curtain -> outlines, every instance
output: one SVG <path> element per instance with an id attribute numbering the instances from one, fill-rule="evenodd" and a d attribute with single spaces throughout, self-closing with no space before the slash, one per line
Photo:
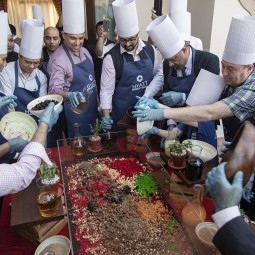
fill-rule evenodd
<path id="1" fill-rule="evenodd" d="M 1 0 L 0 3 L 0 10 L 5 10 L 3 11 L 7 12 L 7 0 Z"/>
<path id="2" fill-rule="evenodd" d="M 22 37 L 21 36 L 19 25 L 20 21 L 26 19 L 32 19 L 33 17 L 32 6 L 35 5 L 39 5 L 41 6 L 43 10 L 43 14 L 45 23 L 45 27 L 51 26 L 55 26 L 58 20 L 59 16 L 52 0 L 7 0 L 7 7 L 8 13 L 9 23 L 13 24 L 16 28 L 18 37 Z"/>
<path id="3" fill-rule="evenodd" d="M 52 0 L 58 14 L 60 16 L 62 12 L 62 0 Z"/>

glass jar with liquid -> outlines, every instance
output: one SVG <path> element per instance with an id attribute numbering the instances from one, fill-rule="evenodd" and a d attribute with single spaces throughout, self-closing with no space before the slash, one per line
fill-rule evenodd
<path id="1" fill-rule="evenodd" d="M 72 147 L 72 151 L 75 157 L 81 157 L 85 155 L 86 153 L 86 144 L 85 139 L 81 136 L 80 131 L 80 123 L 74 123 L 75 131 L 75 136 L 73 140 Z"/>

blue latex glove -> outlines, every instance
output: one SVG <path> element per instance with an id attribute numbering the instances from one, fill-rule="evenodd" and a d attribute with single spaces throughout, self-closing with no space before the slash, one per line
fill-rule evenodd
<path id="1" fill-rule="evenodd" d="M 112 118 L 110 117 L 112 116 L 104 116 L 103 118 L 102 116 L 103 131 L 106 132 L 110 130 L 111 130 L 113 122 Z"/>
<path id="2" fill-rule="evenodd" d="M 224 141 L 223 145 L 224 143 L 224 147 L 221 149 L 221 153 L 218 155 L 221 157 L 223 157 L 225 153 L 226 153 L 229 148 L 231 144 L 232 143 L 228 141 Z"/>
<path id="3" fill-rule="evenodd" d="M 160 133 L 160 131 L 157 127 L 153 127 L 145 133 L 141 135 L 138 136 L 138 140 L 143 140 L 147 134 L 148 135 L 156 134 L 156 135 Z"/>
<path id="4" fill-rule="evenodd" d="M 136 96 L 136 97 L 138 100 L 136 104 L 136 106 L 142 105 L 144 106 L 148 106 L 153 109 L 157 109 L 158 107 L 158 101 L 152 98 L 153 97 L 148 97 L 150 98 Z"/>
<path id="5" fill-rule="evenodd" d="M 23 139 L 19 138 L 11 138 L 13 139 L 8 140 L 8 142 L 10 146 L 10 153 L 19 152 L 21 152 L 24 148 L 29 142 Z"/>
<path id="6" fill-rule="evenodd" d="M 6 96 L 0 97 L 0 109 L 4 106 L 6 105 L 7 107 L 12 108 L 16 107 L 17 105 L 15 101 L 13 101 L 17 99 L 17 97 L 13 95 L 11 96 Z"/>
<path id="7" fill-rule="evenodd" d="M 80 102 L 81 101 L 85 101 L 85 97 L 83 96 L 82 92 L 78 92 L 79 91 L 75 92 L 68 92 L 67 95 L 68 99 L 73 107 L 77 107 L 78 106 Z M 80 101 L 79 100 L 80 98 Z"/>
<path id="8" fill-rule="evenodd" d="M 206 183 L 207 188 L 210 193 L 212 198 L 214 199 L 216 212 L 228 208 L 228 207 L 237 206 L 240 202 L 242 195 L 243 173 L 242 171 L 238 171 L 235 175 L 233 179 L 232 184 L 227 180 L 225 173 L 225 169 L 226 163 L 223 163 L 218 166 L 213 168 L 208 174 L 207 176 Z"/>
<path id="9" fill-rule="evenodd" d="M 163 93 L 161 97 L 160 98 L 160 99 L 163 103 L 164 105 L 172 107 L 173 106 L 180 105 L 183 101 L 183 93 L 179 92 L 170 91 L 170 92 Z"/>
<path id="10" fill-rule="evenodd" d="M 243 195 L 242 193 L 243 198 L 248 202 L 252 202 L 249 200 L 254 197 L 254 192 L 252 192 L 253 183 L 254 179 L 254 173 L 253 173 L 250 178 L 248 182 L 244 187 L 243 190 Z"/>
<path id="11" fill-rule="evenodd" d="M 61 105 L 58 109 L 54 111 L 54 107 L 55 105 L 52 101 L 43 112 L 40 117 L 38 121 L 39 123 L 43 122 L 47 124 L 48 126 L 48 132 L 51 131 L 52 125 L 53 127 L 56 123 L 59 117 L 60 112 L 63 110 L 63 106 Z"/>
<path id="12" fill-rule="evenodd" d="M 132 113 L 135 118 L 140 117 L 140 121 L 142 122 L 148 120 L 153 120 L 157 121 L 165 119 L 164 114 L 164 109 L 155 109 L 145 108 L 142 106 L 135 106 L 136 111 L 133 111 Z"/>

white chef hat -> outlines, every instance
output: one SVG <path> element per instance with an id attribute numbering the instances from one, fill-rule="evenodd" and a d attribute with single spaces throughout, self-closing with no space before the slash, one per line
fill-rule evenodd
<path id="1" fill-rule="evenodd" d="M 116 22 L 117 32 L 120 37 L 126 37 L 124 38 L 130 37 L 136 35 L 139 31 L 138 17 L 137 14 L 136 4 L 135 0 L 115 0 L 112 4 L 115 21 Z"/>
<path id="2" fill-rule="evenodd" d="M 33 19 L 35 19 L 42 23 L 44 23 L 44 19 L 42 7 L 39 5 L 33 5 L 32 7 L 33 15 Z"/>
<path id="3" fill-rule="evenodd" d="M 28 19 L 20 21 L 19 25 L 21 33 L 22 35 L 25 23 L 27 23 L 31 25 L 32 25 L 36 22 L 39 22 L 35 19 Z"/>
<path id="4" fill-rule="evenodd" d="M 231 22 L 224 50 L 222 59 L 227 62 L 232 64 L 245 65 L 251 64 L 255 62 L 255 16 L 250 16 L 236 15 L 238 16 L 233 16 Z"/>
<path id="5" fill-rule="evenodd" d="M 162 15 L 151 22 L 146 29 L 146 30 L 153 42 L 162 54 L 163 58 L 167 59 L 172 57 L 178 53 L 184 47 L 185 43 L 181 35 L 171 20 L 168 15 Z"/>
<path id="6" fill-rule="evenodd" d="M 182 34 L 184 40 L 189 41 L 189 37 L 191 34 L 191 13 L 190 13 L 186 11 L 173 11 L 175 12 L 170 12 L 170 15 L 169 15 L 171 19 L 180 33 Z"/>
<path id="7" fill-rule="evenodd" d="M 73 34 L 77 34 L 84 33 L 85 31 L 85 27 L 84 8 L 84 0 L 62 0 L 62 4 L 63 22 L 63 31 L 66 33 Z"/>
<path id="8" fill-rule="evenodd" d="M 187 4 L 188 0 L 170 0 L 169 3 L 169 12 L 182 11 L 187 11 Z"/>
<path id="9" fill-rule="evenodd" d="M 22 31 L 22 36 L 19 53 L 23 56 L 30 59 L 40 59 L 42 50 L 43 43 L 44 25 L 40 22 L 36 20 L 25 20 Z"/>
<path id="10" fill-rule="evenodd" d="M 7 54 L 7 47 L 8 33 L 7 29 L 8 23 L 8 18 L 7 13 L 3 12 L 0 12 L 0 37 L 1 35 L 0 42 L 0 54 Z"/>

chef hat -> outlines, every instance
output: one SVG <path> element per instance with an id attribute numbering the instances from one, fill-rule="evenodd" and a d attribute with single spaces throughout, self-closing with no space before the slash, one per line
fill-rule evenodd
<path id="1" fill-rule="evenodd" d="M 192 47 L 198 50 L 204 51 L 203 50 L 203 44 L 202 42 L 199 38 L 192 36 L 189 37 L 190 44 Z"/>
<path id="2" fill-rule="evenodd" d="M 181 11 L 187 11 L 187 4 L 188 0 L 170 0 L 169 5 L 169 10 L 170 12 Z"/>
<path id="3" fill-rule="evenodd" d="M 167 59 L 172 57 L 178 53 L 183 48 L 185 43 L 179 32 L 172 21 L 171 20 L 168 15 L 162 15 L 151 22 L 146 29 L 146 30 L 153 42 L 162 54 L 163 58 Z"/>
<path id="4" fill-rule="evenodd" d="M 42 50 L 43 43 L 44 25 L 40 22 L 36 20 L 25 20 L 22 31 L 22 38 L 20 46 L 20 50 L 19 53 L 23 56 L 30 59 L 40 59 Z"/>
<path id="5" fill-rule="evenodd" d="M 124 38 L 130 37 L 135 35 L 139 32 L 139 28 L 137 12 L 135 0 L 115 0 L 112 4 L 115 21 L 116 22 L 117 32 L 120 37 L 126 37 Z"/>
<path id="6" fill-rule="evenodd" d="M 65 33 L 74 34 L 78 34 L 83 33 L 85 32 L 85 28 L 84 9 L 84 0 L 62 0 L 62 4 L 63 22 L 63 30 Z"/>
<path id="7" fill-rule="evenodd" d="M 39 22 L 35 19 L 29 19 L 25 20 L 22 20 L 19 24 L 20 30 L 22 35 L 25 23 L 27 23 L 31 25 L 35 24 L 35 22 Z"/>
<path id="8" fill-rule="evenodd" d="M 225 84 L 222 76 L 212 73 L 204 69 L 201 69 L 199 73 L 187 99 L 186 104 L 191 106 L 198 105 L 202 105 L 211 104 L 215 102 L 219 99 L 222 92 L 225 86 Z M 207 92 L 210 91 L 210 93 Z"/>
<path id="9" fill-rule="evenodd" d="M 231 22 L 222 58 L 223 60 L 232 64 L 245 65 L 251 64 L 255 62 L 255 16 L 248 16 L 236 15 L 238 16 L 233 16 Z"/>
<path id="10" fill-rule="evenodd" d="M 33 5 L 32 7 L 33 15 L 33 19 L 35 19 L 42 23 L 44 23 L 43 11 L 41 6 L 39 5 Z"/>
<path id="11" fill-rule="evenodd" d="M 191 34 L 191 13 L 190 13 L 186 11 L 173 11 L 175 12 L 170 12 L 170 17 L 173 22 L 180 33 L 181 33 L 184 40 L 189 41 L 189 37 Z"/>
<path id="12" fill-rule="evenodd" d="M 0 44 L 0 54 L 7 54 L 7 47 L 8 33 L 7 28 L 8 24 L 8 20 L 7 13 L 3 12 L 0 12 L 0 37 L 1 35 Z"/>

